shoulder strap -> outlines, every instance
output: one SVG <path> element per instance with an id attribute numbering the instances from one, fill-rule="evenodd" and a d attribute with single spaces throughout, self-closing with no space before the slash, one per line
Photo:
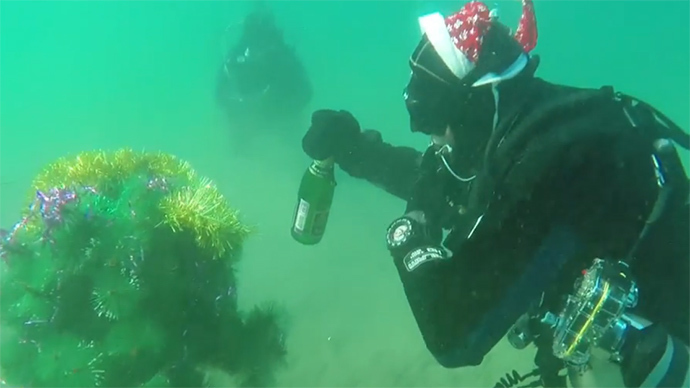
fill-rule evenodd
<path id="1" fill-rule="evenodd" d="M 690 149 L 690 134 L 684 131 L 670 119 L 657 109 L 647 103 L 636 98 L 620 92 L 615 93 L 615 99 L 621 102 L 623 107 L 624 112 L 633 126 L 644 125 L 648 125 L 655 128 L 658 132 L 658 138 L 668 138 L 687 150 Z"/>

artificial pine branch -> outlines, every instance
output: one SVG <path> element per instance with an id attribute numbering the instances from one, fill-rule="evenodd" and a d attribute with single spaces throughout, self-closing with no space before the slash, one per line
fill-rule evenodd
<path id="1" fill-rule="evenodd" d="M 167 154 L 120 150 L 116 152 L 85 152 L 74 158 L 63 158 L 48 166 L 34 180 L 29 203 L 22 219 L 0 239 L 2 265 L 0 312 L 0 363 L 2 382 L 11 386 L 54 387 L 138 387 L 199 386 L 205 382 L 203 369 L 212 366 L 254 385 L 265 385 L 285 356 L 283 331 L 273 310 L 253 310 L 246 318 L 238 311 L 234 266 L 240 257 L 241 246 L 250 232 L 211 181 L 196 174 L 187 163 Z"/>

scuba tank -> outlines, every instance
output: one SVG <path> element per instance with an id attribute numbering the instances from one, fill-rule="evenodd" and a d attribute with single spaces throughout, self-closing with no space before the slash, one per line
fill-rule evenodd
<path id="1" fill-rule="evenodd" d="M 298 242 L 305 245 L 314 245 L 320 242 L 324 234 L 328 220 L 334 194 L 336 183 L 334 176 L 334 160 L 330 158 L 323 161 L 314 161 L 304 173 L 299 188 L 297 205 L 294 213 L 291 233 L 293 238 Z"/>

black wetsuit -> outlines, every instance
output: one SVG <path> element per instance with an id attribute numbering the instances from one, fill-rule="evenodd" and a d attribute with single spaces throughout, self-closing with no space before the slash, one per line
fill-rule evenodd
<path id="1" fill-rule="evenodd" d="M 658 123 L 646 104 L 637 105 L 607 88 L 592 90 L 555 85 L 533 77 L 518 89 L 501 91 L 497 128 L 475 154 L 481 163 L 475 180 L 465 183 L 454 178 L 443 165 L 432 147 L 423 154 L 411 148 L 393 146 L 384 142 L 377 131 L 363 131 L 353 148 L 336 159 L 342 169 L 354 177 L 365 179 L 407 202 L 407 211 L 424 211 L 434 244 L 441 245 L 441 229 L 450 232 L 443 244 L 453 253 L 451 258 L 424 264 L 408 272 L 397 259 L 395 263 L 415 318 L 429 350 L 444 367 L 476 366 L 530 304 L 546 293 L 545 303 L 556 307 L 562 296 L 573 291 L 573 282 L 595 257 L 619 259 L 626 255 L 639 236 L 659 193 L 651 158 L 654 140 L 670 136 L 687 146 L 687 136 Z M 688 343 L 690 294 L 689 281 L 688 181 L 684 173 L 656 230 L 644 241 L 632 269 L 640 287 L 640 301 L 636 313 L 665 326 L 674 335 Z"/>

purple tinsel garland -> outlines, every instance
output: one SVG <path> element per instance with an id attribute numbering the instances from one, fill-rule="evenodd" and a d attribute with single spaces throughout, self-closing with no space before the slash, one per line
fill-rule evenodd
<path id="1" fill-rule="evenodd" d="M 75 191 L 66 189 L 61 189 L 53 188 L 46 193 L 37 189 L 36 200 L 32 206 L 32 211 L 37 209 L 48 227 L 49 228 L 62 223 L 63 219 L 62 214 L 62 210 L 69 202 L 77 201 L 78 197 Z M 96 191 L 91 188 L 86 188 L 91 190 Z"/>
<path id="2" fill-rule="evenodd" d="M 15 240 L 17 232 L 25 227 L 31 218 L 38 213 L 45 223 L 46 228 L 44 232 L 41 240 L 45 242 L 52 242 L 50 235 L 53 228 L 62 224 L 64 220 L 63 214 L 63 210 L 66 205 L 79 200 L 78 192 L 87 192 L 98 195 L 98 191 L 94 188 L 89 186 L 84 186 L 79 189 L 75 190 L 64 188 L 52 188 L 46 192 L 37 189 L 35 199 L 30 208 L 30 214 L 23 218 L 19 223 L 15 224 L 11 231 L 4 230 L 0 230 L 0 258 L 7 261 L 7 253 L 6 246 L 12 244 Z M 166 192 L 170 191 L 168 180 L 164 177 L 155 177 L 147 180 L 146 187 L 150 190 L 158 190 Z"/>
<path id="3" fill-rule="evenodd" d="M 41 216 L 45 221 L 46 225 L 42 240 L 51 242 L 50 235 L 52 228 L 62 223 L 63 219 L 62 214 L 62 210 L 66 204 L 79 200 L 75 191 L 68 189 L 53 188 L 47 192 L 36 190 L 36 197 L 30 208 L 30 214 L 26 216 L 18 223 L 14 226 L 10 232 L 3 231 L 2 236 L 2 241 L 0 241 L 0 256 L 3 260 L 7 261 L 7 251 L 4 247 L 14 242 L 17 232 L 26 226 L 33 215 L 38 211 Z M 95 192 L 91 187 L 85 189 Z"/>

